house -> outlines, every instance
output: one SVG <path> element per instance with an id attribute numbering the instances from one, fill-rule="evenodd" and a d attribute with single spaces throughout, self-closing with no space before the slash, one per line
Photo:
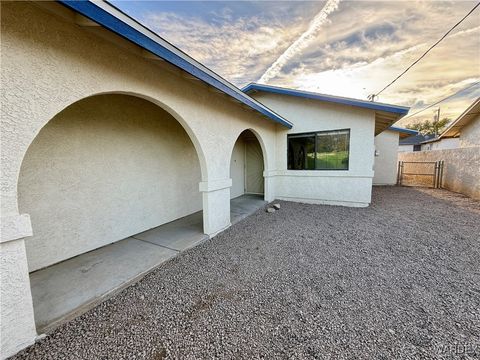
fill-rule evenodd
<path id="1" fill-rule="evenodd" d="M 399 141 L 413 136 L 414 137 L 418 135 L 418 131 L 409 129 L 399 128 L 401 127 L 390 126 L 388 129 L 377 135 L 376 135 L 374 140 L 375 146 L 374 171 L 373 185 L 393 185 L 397 184 L 398 156 Z"/>
<path id="2" fill-rule="evenodd" d="M 244 91 L 295 124 L 292 129 L 277 134 L 277 152 L 288 153 L 288 158 L 280 159 L 279 168 L 285 169 L 276 173 L 278 198 L 285 200 L 302 201 L 361 206 L 365 204 L 358 204 L 358 199 L 368 202 L 371 195 L 372 168 L 374 168 L 373 184 L 396 184 L 398 136 L 405 137 L 418 131 L 388 126 L 392 118 L 392 111 L 404 111 L 398 107 L 394 110 L 391 105 L 327 95 L 261 84 L 252 83 L 245 87 Z M 368 113 L 370 109 L 375 110 L 375 123 L 371 124 Z M 373 140 L 368 134 L 373 124 L 375 136 Z M 312 169 L 328 170 L 309 175 Z M 309 148 L 311 152 L 316 152 L 316 156 L 308 156 Z M 323 153 L 321 148 L 332 146 Z M 354 138 L 354 133 L 363 135 Z M 373 152 L 379 157 L 370 157 Z M 346 172 L 347 176 L 342 176 L 342 171 Z M 294 178 L 292 170 L 296 170 Z M 364 141 L 370 137 L 370 142 Z M 336 149 L 336 155 L 331 149 Z"/>
<path id="3" fill-rule="evenodd" d="M 5 358 L 35 341 L 42 309 L 32 301 L 31 276 L 65 261 L 159 226 L 198 213 L 203 233 L 211 237 L 229 227 L 231 199 L 246 193 L 261 194 L 266 202 L 277 198 L 296 201 L 351 206 L 368 206 L 371 200 L 375 137 L 408 112 L 406 107 L 264 86 L 254 84 L 242 91 L 107 2 L 59 1 L 55 2 L 1 2 L 2 99 L 1 226 L 1 354 Z"/>
<path id="4" fill-rule="evenodd" d="M 422 149 L 422 143 L 429 140 L 434 138 L 434 135 L 428 134 L 425 135 L 417 133 L 416 135 L 412 135 L 408 137 L 401 139 L 400 139 L 398 147 L 398 152 L 404 152 L 421 151 Z"/>
<path id="5" fill-rule="evenodd" d="M 480 146 L 480 98 L 477 98 L 459 117 L 450 124 L 438 137 L 421 142 L 421 150 L 437 150 L 461 148 L 465 147 Z"/>

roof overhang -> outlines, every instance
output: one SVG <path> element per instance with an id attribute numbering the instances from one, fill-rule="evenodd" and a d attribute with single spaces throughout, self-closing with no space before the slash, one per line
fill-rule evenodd
<path id="1" fill-rule="evenodd" d="M 455 120 L 442 132 L 438 139 L 445 138 L 457 137 L 460 135 L 461 129 L 477 116 L 480 115 L 480 96 Z"/>
<path id="2" fill-rule="evenodd" d="M 57 2 L 90 20 L 102 27 L 118 35 L 182 70 L 199 80 L 230 96 L 237 101 L 252 109 L 271 120 L 288 128 L 292 128 L 292 123 L 241 91 L 241 90 L 189 56 L 114 6 L 105 1 L 83 1 L 57 0 Z"/>
<path id="3" fill-rule="evenodd" d="M 413 135 L 417 135 L 419 132 L 416 130 L 409 129 L 396 127 L 395 126 L 391 126 L 386 130 L 398 132 L 400 138 L 405 138 L 409 137 Z"/>
<path id="4" fill-rule="evenodd" d="M 268 85 L 255 83 L 251 83 L 242 89 L 242 91 L 249 94 L 256 92 L 266 92 L 299 97 L 350 106 L 373 110 L 375 111 L 375 135 L 379 134 L 408 113 L 409 109 L 410 108 L 401 106 L 369 101 L 330 95 L 322 94 L 311 92 Z"/>

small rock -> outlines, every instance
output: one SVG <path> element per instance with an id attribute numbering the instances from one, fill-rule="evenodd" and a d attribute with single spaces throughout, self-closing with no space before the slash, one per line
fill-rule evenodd
<path id="1" fill-rule="evenodd" d="M 274 205 L 273 203 L 273 207 L 277 210 L 279 210 L 281 206 L 280 205 L 279 203 L 275 203 Z"/>
<path id="2" fill-rule="evenodd" d="M 38 341 L 44 340 L 42 339 L 46 338 L 47 335 L 44 333 L 37 335 L 35 338 L 36 343 Z"/>
<path id="3" fill-rule="evenodd" d="M 276 211 L 275 208 L 271 207 L 270 207 L 266 209 L 266 212 L 271 213 L 275 212 Z"/>

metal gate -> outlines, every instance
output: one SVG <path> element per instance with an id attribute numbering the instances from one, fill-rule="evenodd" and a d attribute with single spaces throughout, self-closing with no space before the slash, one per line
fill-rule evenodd
<path id="1" fill-rule="evenodd" d="M 397 185 L 406 186 L 421 186 L 435 188 L 442 188 L 443 171 L 444 167 L 444 162 L 442 159 L 441 161 L 429 162 L 399 161 L 398 165 L 397 180 Z"/>

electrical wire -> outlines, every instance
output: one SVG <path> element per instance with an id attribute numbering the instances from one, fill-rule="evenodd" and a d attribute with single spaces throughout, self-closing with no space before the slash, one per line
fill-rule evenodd
<path id="1" fill-rule="evenodd" d="M 376 97 L 389 87 L 394 83 L 408 71 L 422 59 L 435 47 L 446 37 L 459 25 L 477 8 L 480 6 L 480 2 L 478 2 L 468 13 L 449 30 L 436 42 L 427 50 L 415 61 L 393 80 L 387 85 L 377 93 L 373 96 Z"/>
<path id="2" fill-rule="evenodd" d="M 473 87 L 480 84 L 480 82 L 475 82 L 466 87 L 459 90 L 453 94 L 450 95 L 432 104 L 431 104 L 424 108 L 414 113 L 403 118 L 404 119 L 406 119 L 414 116 L 438 104 L 455 96 L 460 93 Z"/>

